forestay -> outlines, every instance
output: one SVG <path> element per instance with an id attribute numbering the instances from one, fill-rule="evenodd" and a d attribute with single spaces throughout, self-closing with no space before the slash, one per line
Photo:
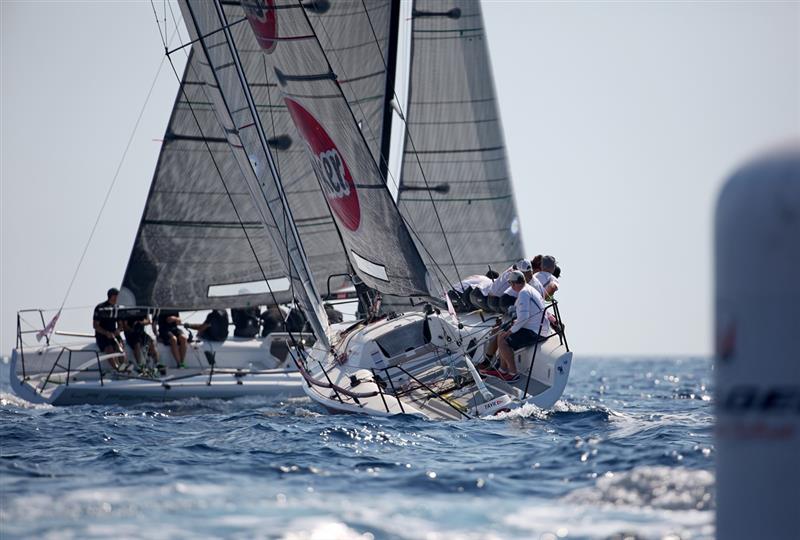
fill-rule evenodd
<path id="1" fill-rule="evenodd" d="M 398 200 L 400 210 L 426 248 L 421 250 L 429 267 L 443 269 L 449 283 L 455 283 L 471 274 L 484 274 L 489 264 L 499 272 L 523 256 L 519 222 L 508 167 L 480 3 L 472 0 L 416 0 L 413 10 L 411 63 L 407 112 L 407 131 Z"/>

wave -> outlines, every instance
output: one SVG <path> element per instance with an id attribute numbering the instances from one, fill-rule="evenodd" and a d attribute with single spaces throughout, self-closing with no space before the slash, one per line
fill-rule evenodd
<path id="1" fill-rule="evenodd" d="M 0 408 L 36 409 L 53 409 L 54 407 L 49 404 L 42 404 L 32 403 L 12 393 L 0 392 Z"/>
<path id="2" fill-rule="evenodd" d="M 559 400 L 551 409 L 542 409 L 533 404 L 527 403 L 522 406 L 507 412 L 502 412 L 494 416 L 484 418 L 485 420 L 502 421 L 517 419 L 551 420 L 559 423 L 570 422 L 575 420 L 606 421 L 611 417 L 619 415 L 616 412 L 604 406 L 595 404 L 580 404 Z"/>

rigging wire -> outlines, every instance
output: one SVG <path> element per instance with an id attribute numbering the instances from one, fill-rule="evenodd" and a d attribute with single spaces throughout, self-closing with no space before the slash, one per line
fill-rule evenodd
<path id="1" fill-rule="evenodd" d="M 269 110 L 273 136 L 277 136 L 277 130 L 275 121 L 276 111 L 272 101 L 272 94 L 268 86 L 267 93 Z M 325 207 L 328 211 L 328 216 L 331 220 L 342 248 L 345 249 L 344 242 L 339 229 L 335 224 L 335 220 L 325 197 L 323 195 L 323 200 L 325 200 Z M 265 56 L 261 55 L 264 72 L 265 80 L 269 86 L 270 78 Z M 345 255 L 344 259 L 348 270 L 350 274 L 355 273 L 348 257 Z M 279 176 L 280 176 L 280 169 L 279 160 L 280 152 L 276 152 L 274 157 Z M 294 298 L 294 283 L 290 280 L 292 287 L 292 295 Z"/>
<path id="2" fill-rule="evenodd" d="M 277 131 L 275 125 L 275 112 L 273 108 L 271 97 L 272 97 L 271 91 L 267 87 L 267 95 L 269 103 L 270 119 L 272 126 L 272 130 L 273 136 L 277 136 Z M 287 235 L 288 231 L 288 225 L 286 222 L 287 217 L 284 211 L 284 237 L 284 242 L 286 246 L 286 259 L 287 261 L 291 259 L 288 239 Z M 294 300 L 296 298 L 295 293 L 294 280 L 292 274 L 293 265 L 289 265 L 289 279 L 291 295 Z M 281 169 L 279 156 L 279 152 L 276 152 L 273 158 L 279 179 L 281 176 Z M 269 84 L 268 68 L 267 70 L 266 59 L 262 56 L 262 64 L 264 68 L 265 80 Z M 299 272 L 297 278 L 300 279 Z"/>
<path id="3" fill-rule="evenodd" d="M 234 201 L 230 191 L 215 157 L 202 128 L 191 101 L 185 90 L 183 83 L 172 61 L 171 55 L 167 53 L 164 58 L 168 59 L 173 72 L 180 85 L 180 91 L 183 95 L 188 107 L 197 127 L 206 149 L 207 150 L 219 178 L 238 221 L 262 276 L 266 284 L 273 301 L 277 305 L 278 303 L 257 253 Z M 210 96 L 206 93 L 205 85 L 203 85 L 202 90 L 208 100 L 213 103 Z M 189 62 L 188 67 L 192 70 L 194 75 L 198 76 L 193 66 Z M 170 4 L 170 9 L 177 28 L 178 24 Z M 188 53 L 184 52 L 188 59 Z"/>
<path id="4" fill-rule="evenodd" d="M 270 175 L 273 180 L 277 193 L 281 200 L 281 207 L 283 211 L 284 239 L 287 246 L 287 256 L 290 251 L 295 251 L 300 258 L 300 264 L 293 257 L 287 261 L 291 279 L 291 270 L 294 268 L 306 294 L 304 295 L 308 302 L 306 306 L 319 315 L 318 309 L 322 309 L 319 294 L 310 271 L 309 265 L 292 213 L 280 175 L 274 170 L 275 166 L 266 136 L 246 74 L 233 35 L 230 30 L 226 13 L 219 0 L 215 0 L 216 9 L 220 22 L 224 25 L 226 40 L 230 49 L 231 57 L 236 67 L 237 75 L 243 87 L 244 95 L 250 109 L 252 118 L 265 154 L 270 165 Z M 323 334 L 325 330 L 322 319 L 327 323 L 327 316 L 323 313 L 323 317 L 317 317 L 317 321 Z M 288 239 L 291 233 L 293 244 L 290 249 Z M 312 304 L 312 298 L 318 302 L 316 306 Z M 296 305 L 298 297 L 294 297 Z M 307 318 L 308 323 L 312 321 Z"/>

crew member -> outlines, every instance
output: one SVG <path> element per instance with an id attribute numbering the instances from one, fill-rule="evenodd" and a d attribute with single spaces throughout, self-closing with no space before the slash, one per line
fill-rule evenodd
<path id="1" fill-rule="evenodd" d="M 177 310 L 162 310 L 157 319 L 157 330 L 159 340 L 170 347 L 172 355 L 175 360 L 177 367 L 181 368 L 185 367 L 185 360 L 187 348 L 187 338 L 178 326 L 181 324 L 181 319 Z"/>
<path id="2" fill-rule="evenodd" d="M 508 287 L 508 279 L 512 272 L 517 271 L 523 273 L 526 282 L 531 280 L 533 275 L 531 262 L 526 259 L 522 259 L 507 269 L 496 279 L 488 290 L 487 303 L 490 310 L 498 313 L 506 311 L 515 301 L 514 295 L 506 294 Z"/>
<path id="3" fill-rule="evenodd" d="M 540 283 L 544 290 L 543 298 L 547 299 L 551 299 L 560 286 L 557 278 L 554 273 L 558 267 L 557 266 L 555 257 L 548 255 L 542 258 L 542 263 L 541 270 L 534 275 L 535 279 Z M 560 267 L 557 272 L 560 276 Z"/>
<path id="4" fill-rule="evenodd" d="M 545 305 L 541 296 L 534 287 L 526 283 L 524 273 L 515 270 L 509 277 L 509 284 L 517 294 L 515 304 L 516 320 L 508 330 L 501 330 L 496 334 L 495 341 L 490 344 L 499 350 L 500 362 L 500 368 L 496 371 L 484 371 L 485 374 L 492 375 L 510 382 L 516 382 L 519 378 L 514 357 L 514 351 L 533 345 L 549 336 L 551 332 L 547 317 L 543 317 Z M 487 354 L 494 353 L 487 345 Z"/>
<path id="5" fill-rule="evenodd" d="M 104 354 L 123 353 L 124 351 L 120 334 L 121 330 L 115 312 L 115 307 L 118 298 L 119 290 L 115 288 L 110 288 L 107 292 L 107 300 L 99 304 L 94 308 L 93 317 L 93 327 L 95 331 L 95 337 L 98 348 Z M 110 365 L 117 371 L 123 363 L 124 357 L 112 357 L 108 359 Z"/>
<path id="6" fill-rule="evenodd" d="M 184 323 L 183 326 L 189 329 L 193 329 L 197 331 L 200 338 L 207 341 L 212 341 L 223 342 L 228 336 L 229 331 L 228 327 L 229 323 L 228 315 L 226 310 L 215 309 L 210 311 L 203 323 L 197 324 Z"/>

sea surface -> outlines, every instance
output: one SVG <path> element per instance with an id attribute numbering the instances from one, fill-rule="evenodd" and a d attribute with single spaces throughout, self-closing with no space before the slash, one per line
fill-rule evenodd
<path id="1" fill-rule="evenodd" d="M 564 398 L 549 412 L 530 407 L 487 420 L 436 422 L 405 416 L 382 418 L 328 415 L 306 399 L 245 399 L 226 402 L 191 400 L 133 406 L 33 406 L 14 396 L 8 385 L 8 366 L 0 366 L 0 530 L 1 538 L 117 538 L 444 539 L 713 538 L 714 507 L 711 362 L 703 358 L 663 358 L 641 359 L 577 357 Z"/>

